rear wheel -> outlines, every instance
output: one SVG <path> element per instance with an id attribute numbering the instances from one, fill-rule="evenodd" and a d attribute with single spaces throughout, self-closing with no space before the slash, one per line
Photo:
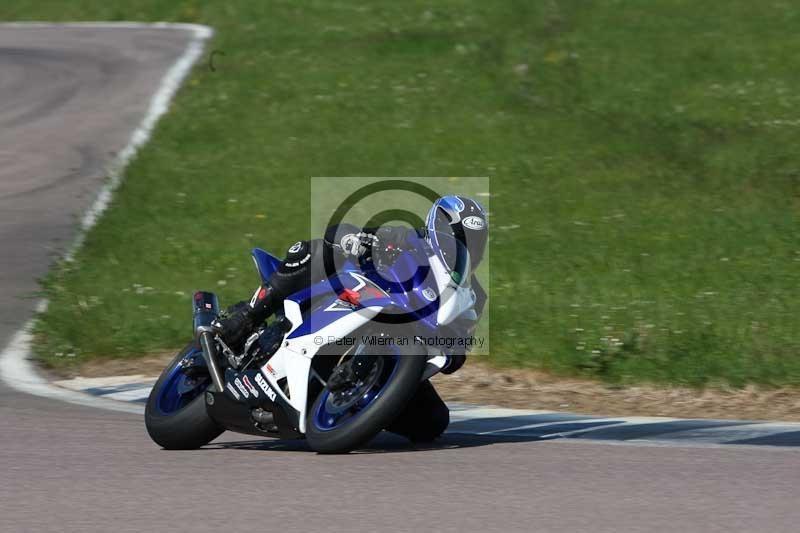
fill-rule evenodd
<path id="1" fill-rule="evenodd" d="M 200 348 L 194 344 L 189 344 L 175 357 L 165 369 L 152 389 L 145 408 L 145 424 L 149 435 L 154 442 L 166 449 L 193 449 L 205 445 L 220 435 L 224 430 L 211 420 L 206 411 L 204 393 L 211 384 L 210 376 L 202 372 L 190 372 L 180 363 L 201 354 Z"/>
<path id="2" fill-rule="evenodd" d="M 362 379 L 347 389 L 333 392 L 326 388 L 318 395 L 307 415 L 306 426 L 306 437 L 311 448 L 321 453 L 341 453 L 349 451 L 365 443 L 391 424 L 403 411 L 416 392 L 427 361 L 425 356 L 416 352 L 412 346 L 394 344 L 377 348 L 361 344 L 354 349 L 355 355 L 368 350 L 369 355 L 376 358 L 370 372 Z"/>

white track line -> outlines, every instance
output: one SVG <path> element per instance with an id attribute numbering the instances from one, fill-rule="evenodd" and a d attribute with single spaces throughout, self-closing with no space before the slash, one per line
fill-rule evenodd
<path id="1" fill-rule="evenodd" d="M 716 425 L 720 420 L 708 420 L 709 426 L 695 426 L 703 420 L 643 416 L 597 417 L 547 411 L 532 411 L 483 406 L 479 407 L 455 402 L 448 403 L 451 413 L 451 426 L 447 433 L 495 437 L 519 438 L 535 440 L 570 439 L 588 440 L 594 443 L 669 446 L 709 446 L 724 445 L 749 446 L 738 441 L 775 439 L 767 448 L 792 447 L 796 450 L 798 445 L 782 437 L 786 434 L 800 432 L 800 423 L 753 422 L 745 423 L 731 419 L 730 424 Z M 141 410 L 143 400 L 147 398 L 156 378 L 138 375 L 92 378 L 74 378 L 53 383 L 78 394 L 90 395 L 107 402 L 134 405 Z M 672 424 L 661 433 L 652 431 L 652 426 Z M 640 437 L 632 437 L 629 429 L 645 432 Z M 615 428 L 622 431 L 616 439 L 612 434 Z M 598 433 L 605 435 L 599 439 L 593 437 Z"/>
<path id="2" fill-rule="evenodd" d="M 203 25 L 176 23 L 99 22 L 59 23 L 26 23 L 2 23 L 0 27 L 33 28 L 105 28 L 128 29 L 160 29 L 191 32 L 192 37 L 186 49 L 165 74 L 151 100 L 143 120 L 133 132 L 127 144 L 117 155 L 107 169 L 108 179 L 99 192 L 91 206 L 83 215 L 77 236 L 64 256 L 64 260 L 71 261 L 77 251 L 83 244 L 86 234 L 97 222 L 110 203 L 113 193 L 122 180 L 125 167 L 143 145 L 148 141 L 157 122 L 168 109 L 170 102 L 195 63 L 201 56 L 205 42 L 213 35 L 213 29 Z M 35 320 L 31 320 L 16 333 L 0 354 L 0 378 L 11 387 L 26 393 L 58 399 L 72 403 L 128 412 L 143 413 L 143 407 L 118 401 L 99 398 L 53 386 L 36 372 L 35 366 L 31 361 L 31 330 Z M 49 303 L 42 299 L 37 306 L 37 314 L 43 312 Z"/>
<path id="3" fill-rule="evenodd" d="M 110 393 L 102 396 L 105 398 L 122 402 L 132 402 L 143 399 L 148 397 L 153 386 L 145 386 L 138 388 L 125 391 Z"/>
<path id="4" fill-rule="evenodd" d="M 37 373 L 30 357 L 30 349 L 32 337 L 30 329 L 34 321 L 30 320 L 25 327 L 14 335 L 8 345 L 0 355 L 0 376 L 6 384 L 15 389 L 26 393 L 55 399 L 75 404 L 102 408 L 112 410 L 139 414 L 143 413 L 143 406 L 97 397 L 51 385 L 48 381 Z"/>

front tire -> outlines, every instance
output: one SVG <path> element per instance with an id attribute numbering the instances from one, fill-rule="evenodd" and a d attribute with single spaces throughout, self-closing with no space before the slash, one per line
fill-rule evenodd
<path id="1" fill-rule="evenodd" d="M 199 391 L 189 391 L 190 399 L 170 398 L 171 388 L 175 379 L 180 379 L 180 363 L 185 357 L 200 349 L 193 343 L 188 345 L 177 355 L 163 371 L 150 393 L 145 409 L 145 424 L 149 435 L 155 443 L 166 449 L 195 449 L 207 444 L 219 436 L 224 430 L 209 417 L 206 411 L 204 396 L 204 391 L 210 384 L 210 379 L 206 379 L 207 385 L 198 387 Z"/>
<path id="2" fill-rule="evenodd" d="M 311 448 L 320 453 L 346 453 L 364 444 L 392 423 L 403 411 L 416 392 L 427 361 L 425 356 L 416 352 L 412 346 L 402 345 L 394 345 L 392 354 L 379 354 L 385 361 L 380 366 L 385 369 L 384 382 L 377 391 L 368 393 L 374 395 L 360 411 L 349 414 L 343 421 L 331 423 L 325 420 L 328 415 L 326 405 L 330 401 L 331 393 L 327 388 L 323 389 L 309 410 L 306 421 L 306 438 Z M 392 368 L 386 368 L 387 364 L 392 364 Z"/>

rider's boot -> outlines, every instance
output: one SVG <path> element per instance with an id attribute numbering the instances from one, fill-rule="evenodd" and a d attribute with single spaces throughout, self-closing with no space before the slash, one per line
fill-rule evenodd
<path id="1" fill-rule="evenodd" d="M 284 335 L 288 332 L 292 325 L 290 321 L 284 316 L 279 316 L 276 320 L 269 325 L 259 339 L 260 349 L 260 353 L 262 357 L 268 357 L 274 354 L 278 349 L 283 341 Z"/>
<path id="2" fill-rule="evenodd" d="M 444 374 L 451 374 L 455 372 L 461 368 L 464 364 L 466 360 L 466 355 L 461 353 L 452 353 L 447 356 L 447 361 L 445 365 L 441 371 Z"/>
<path id="3" fill-rule="evenodd" d="M 215 320 L 212 324 L 226 344 L 232 347 L 240 346 L 249 335 L 273 313 L 279 302 L 272 288 L 268 286 L 262 286 L 256 292 L 249 303 L 243 301 L 229 307 L 225 315 Z"/>

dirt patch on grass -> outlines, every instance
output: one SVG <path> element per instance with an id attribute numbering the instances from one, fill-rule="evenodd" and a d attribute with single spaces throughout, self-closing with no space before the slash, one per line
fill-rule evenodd
<path id="1" fill-rule="evenodd" d="M 742 389 L 698 389 L 646 385 L 627 387 L 613 387 L 595 381 L 559 378 L 538 371 L 513 369 L 496 369 L 480 363 L 470 363 L 453 375 L 434 377 L 437 389 L 446 400 L 496 405 L 505 407 L 562 411 L 613 416 L 630 415 L 694 418 L 731 418 L 742 419 L 800 421 L 800 390 L 791 388 L 763 389 L 753 386 Z"/>
<path id="2" fill-rule="evenodd" d="M 646 385 L 627 387 L 614 387 L 589 380 L 557 378 L 542 372 L 518 369 L 499 369 L 477 362 L 470 362 L 455 374 L 447 376 L 441 375 L 433 379 L 444 400 L 526 409 L 562 411 L 611 416 L 634 415 L 691 418 L 731 418 L 742 419 L 800 421 L 800 390 L 791 388 L 763 389 L 753 386 L 742 389 L 697 389 Z M 96 377 L 122 375 L 140 375 L 157 376 L 174 356 L 174 352 L 154 354 L 138 359 L 92 360 L 71 371 L 69 376 Z"/>
<path id="3" fill-rule="evenodd" d="M 48 369 L 48 373 L 61 379 L 80 377 L 91 378 L 113 376 L 140 375 L 157 377 L 178 352 L 178 350 L 151 354 L 140 358 L 110 359 L 94 359 L 76 366 L 64 367 L 59 367 Z"/>

